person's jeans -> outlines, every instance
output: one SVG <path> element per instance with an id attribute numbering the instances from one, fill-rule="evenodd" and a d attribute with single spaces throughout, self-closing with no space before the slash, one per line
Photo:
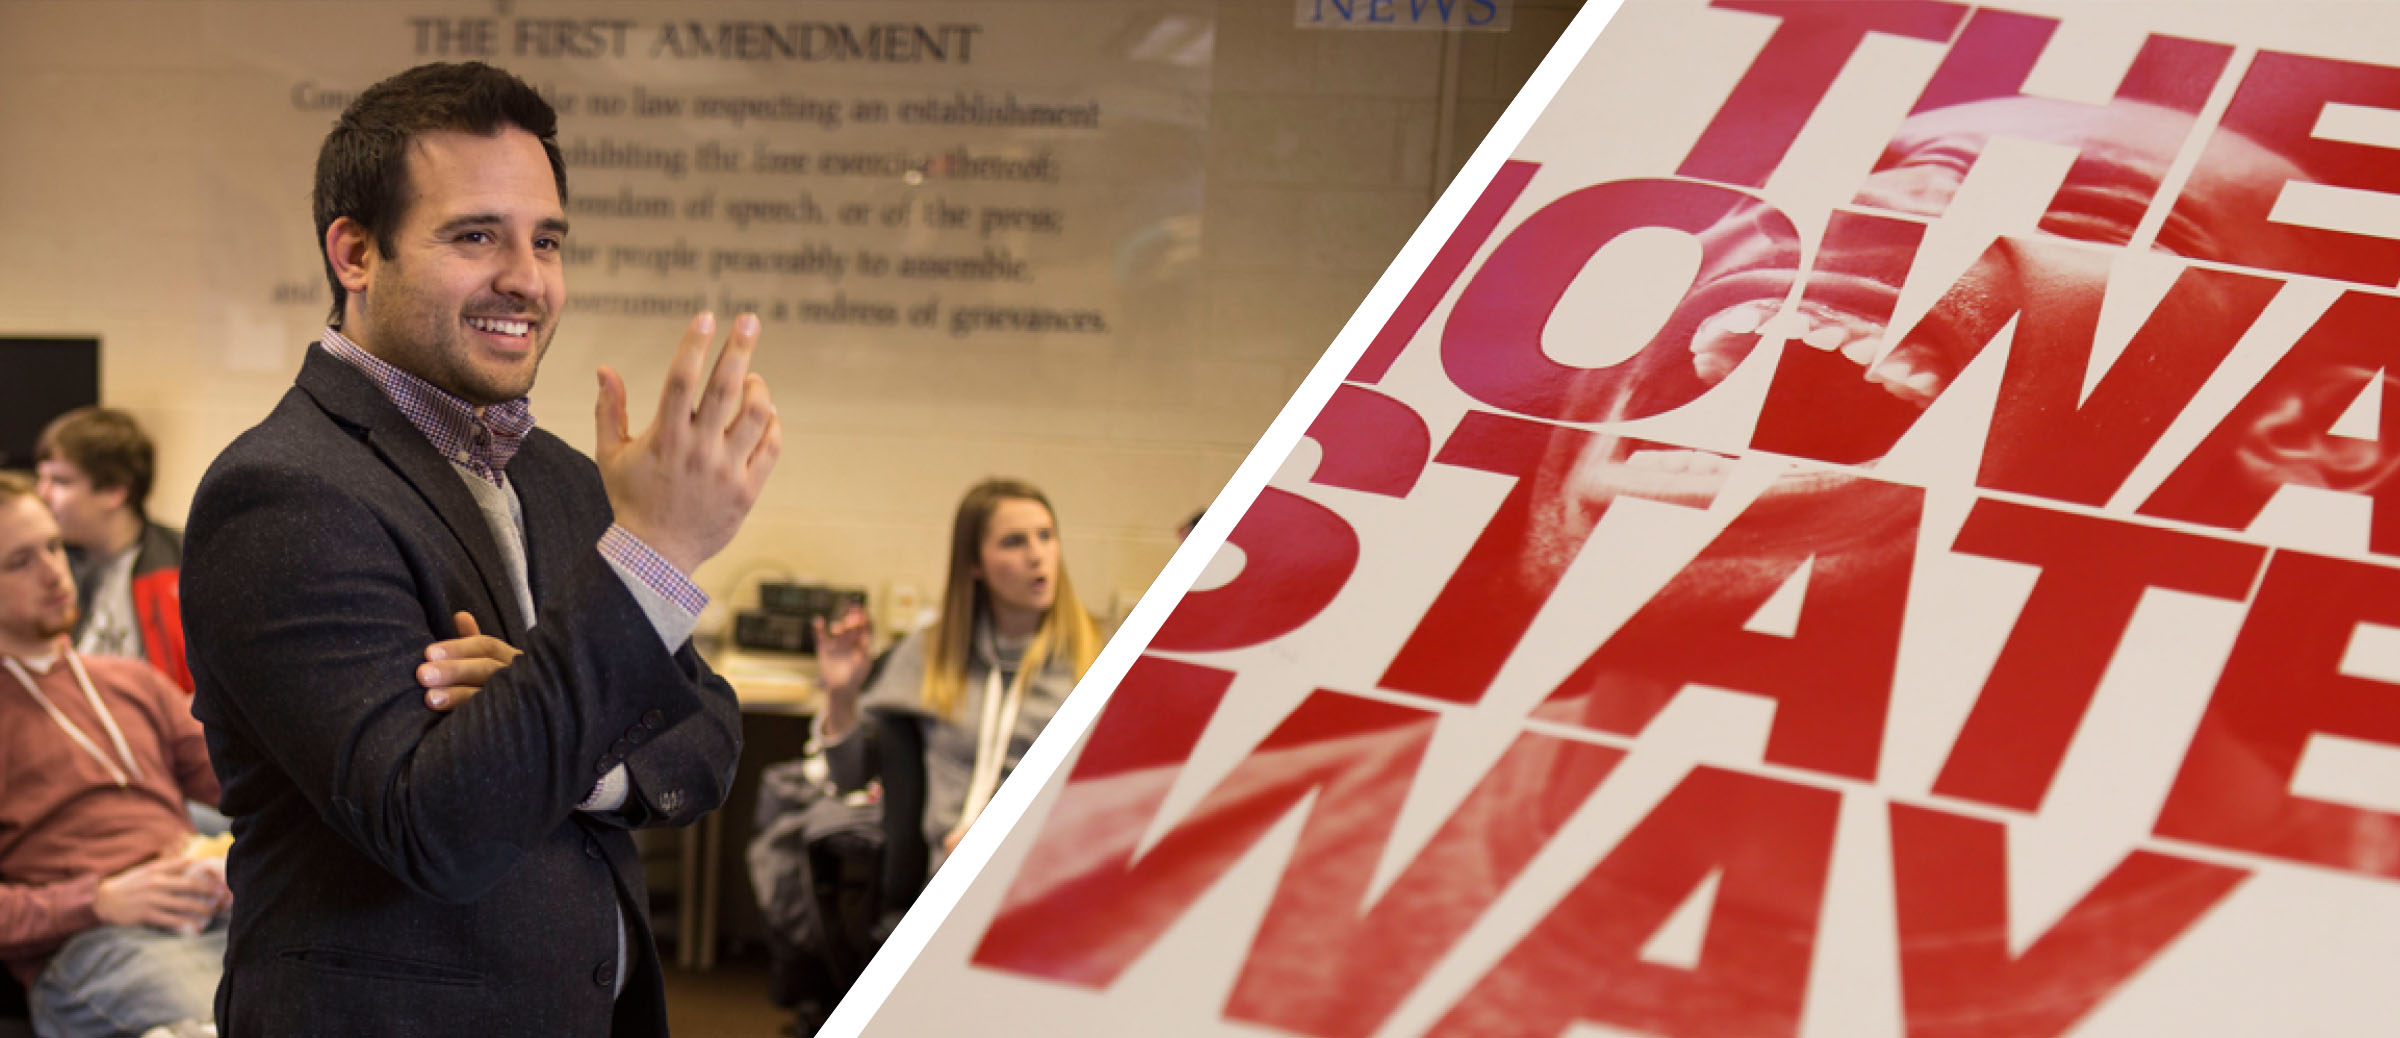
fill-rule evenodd
<path id="1" fill-rule="evenodd" d="M 27 993 L 34 1030 L 45 1038 L 97 1038 L 139 1035 L 150 1029 L 189 1020 L 209 1023 L 226 948 L 225 917 L 221 916 L 199 934 L 190 936 L 142 927 L 100 926 L 73 936 L 55 954 Z"/>

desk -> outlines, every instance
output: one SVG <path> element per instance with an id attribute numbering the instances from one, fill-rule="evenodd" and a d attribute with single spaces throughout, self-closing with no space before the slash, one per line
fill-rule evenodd
<path id="1" fill-rule="evenodd" d="M 724 646 L 707 650 L 704 655 L 711 668 L 730 684 L 744 712 L 777 713 L 813 716 L 820 707 L 823 695 L 815 656 L 761 651 Z"/>
<path id="2" fill-rule="evenodd" d="M 734 815 L 744 845 L 751 830 L 750 815 L 755 809 L 760 770 L 766 765 L 799 755 L 809 722 L 822 703 L 814 656 L 754 651 L 723 645 L 705 649 L 706 662 L 733 687 L 742 711 L 744 749 L 724 805 L 682 831 L 678 866 L 677 965 L 685 970 L 708 970 L 715 963 L 728 869 L 724 853 L 726 817 Z M 745 870 L 737 859 L 732 870 L 736 880 Z M 738 882 L 733 889 L 746 892 L 747 882 Z M 745 903 L 745 918 L 757 913 Z"/>

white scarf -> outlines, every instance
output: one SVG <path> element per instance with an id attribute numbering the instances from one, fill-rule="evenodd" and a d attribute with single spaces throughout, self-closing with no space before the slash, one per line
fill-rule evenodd
<path id="1" fill-rule="evenodd" d="M 999 785 L 1030 676 L 1027 661 L 1021 657 L 1013 680 L 1002 690 L 995 636 L 988 625 L 979 625 L 976 635 L 978 651 L 988 662 L 977 735 L 977 750 L 962 815 L 953 832 L 962 832 L 974 822 Z"/>

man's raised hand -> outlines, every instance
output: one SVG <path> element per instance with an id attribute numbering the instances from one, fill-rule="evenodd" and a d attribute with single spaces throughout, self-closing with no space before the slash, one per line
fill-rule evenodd
<path id="1" fill-rule="evenodd" d="M 826 695 L 819 731 L 823 739 L 829 742 L 841 740 L 857 724 L 857 701 L 871 663 L 871 627 L 863 609 L 853 605 L 830 626 L 822 617 L 812 617 L 820 679 Z"/>
<path id="2" fill-rule="evenodd" d="M 702 313 L 689 324 L 671 361 L 655 420 L 637 436 L 628 433 L 626 385 L 611 368 L 600 367 L 595 455 L 617 522 L 688 576 L 730 542 L 756 500 L 780 453 L 780 424 L 763 378 L 749 371 L 760 329 L 755 314 L 740 315 L 712 370 L 707 367 L 709 344 L 715 329 L 714 315 Z"/>

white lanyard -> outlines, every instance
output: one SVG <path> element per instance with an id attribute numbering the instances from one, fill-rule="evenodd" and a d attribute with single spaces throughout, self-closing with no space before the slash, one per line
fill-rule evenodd
<path id="1" fill-rule="evenodd" d="M 958 826 L 961 830 L 973 823 L 996 789 L 1009 747 L 1012 742 L 1028 676 L 1021 660 L 1015 679 L 1004 692 L 1000 687 L 997 651 L 994 647 L 985 683 L 976 756 L 967 797 Z M 987 638 L 991 633 L 986 629 L 978 633 Z"/>
<path id="2" fill-rule="evenodd" d="M 0 657 L 0 661 L 59 727 L 79 746 L 106 769 L 120 788 L 128 786 L 131 780 L 143 777 L 120 728 L 103 704 L 73 648 L 62 648 L 62 652 L 83 693 L 100 720 L 123 763 L 123 768 L 103 754 L 91 738 L 70 719 L 43 693 L 22 664 L 14 657 Z"/>

